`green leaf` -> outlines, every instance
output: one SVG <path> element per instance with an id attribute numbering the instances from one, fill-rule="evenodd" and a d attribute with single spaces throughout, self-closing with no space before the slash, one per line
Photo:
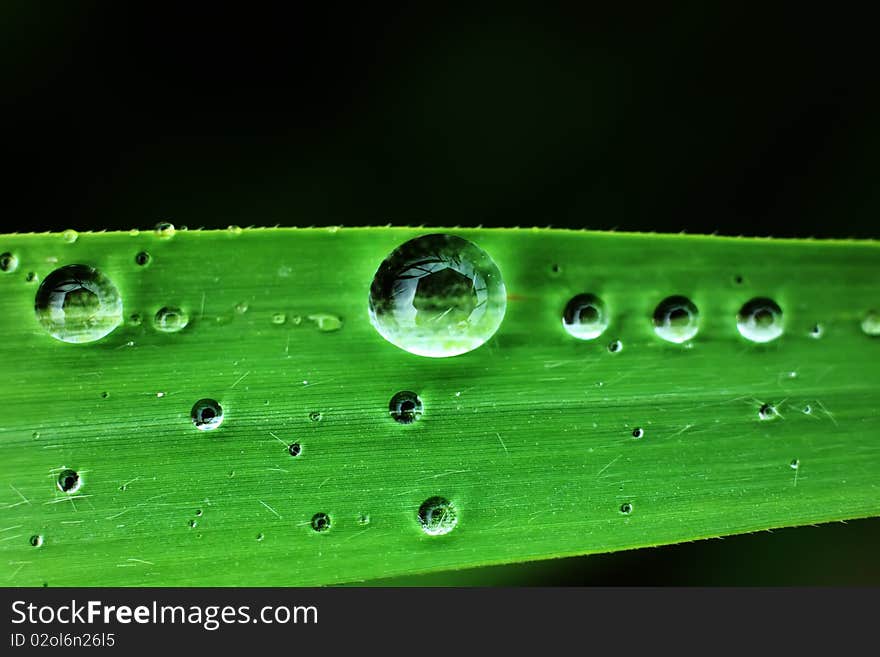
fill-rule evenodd
<path id="1" fill-rule="evenodd" d="M 880 246 L 874 242 L 770 240 L 543 230 L 355 228 L 11 235 L 0 237 L 0 314 L 3 410 L 0 434 L 0 580 L 9 585 L 296 585 L 340 583 L 406 574 L 649 546 L 779 527 L 880 515 L 879 340 L 865 318 L 880 305 Z M 496 334 L 481 347 L 451 358 L 418 357 L 385 341 L 369 321 L 368 302 L 373 275 L 391 251 L 413 237 L 438 232 L 455 234 L 485 249 L 500 269 L 507 292 L 506 314 Z M 54 271 L 72 263 L 95 268 L 114 284 L 121 298 L 123 323 L 98 341 L 75 345 L 54 338 L 35 312 L 37 289 Z M 659 303 L 675 295 L 688 299 L 698 312 L 697 335 L 678 344 L 658 337 L 653 320 Z M 584 293 L 600 298 L 610 323 L 595 340 L 577 340 L 562 327 L 568 301 Z M 750 342 L 737 330 L 737 316 L 751 299 L 771 299 L 781 310 L 782 336 L 765 343 Z M 64 310 L 94 328 L 108 326 L 88 292 L 70 298 Z M 414 392 L 423 406 L 410 424 L 394 421 L 388 403 L 398 392 Z M 191 416 L 199 401 L 200 422 L 216 425 L 218 402 L 223 420 L 215 430 L 198 431 Z"/>

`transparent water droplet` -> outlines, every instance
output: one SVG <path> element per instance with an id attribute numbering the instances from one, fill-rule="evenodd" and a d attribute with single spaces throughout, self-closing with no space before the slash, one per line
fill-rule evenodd
<path id="1" fill-rule="evenodd" d="M 165 397 L 166 393 L 161 391 L 159 392 L 157 392 L 156 395 L 157 398 L 161 398 Z"/>
<path id="2" fill-rule="evenodd" d="M 309 419 L 314 422 L 320 422 L 323 418 L 323 416 L 321 412 L 317 411 L 314 411 L 309 413 Z"/>
<path id="3" fill-rule="evenodd" d="M 795 470 L 799 469 L 799 465 L 800 465 L 799 459 L 795 458 L 790 463 L 790 468 L 794 470 Z"/>
<path id="4" fill-rule="evenodd" d="M 383 338 L 407 352 L 426 357 L 450 357 L 469 352 L 481 346 L 493 336 L 502 322 L 506 309 L 506 291 L 499 269 L 488 254 L 473 243 L 454 235 L 432 234 L 413 239 L 396 248 L 379 266 L 372 281 L 369 298 L 370 322 Z"/>
<path id="5" fill-rule="evenodd" d="M 615 340 L 607 345 L 607 350 L 611 353 L 618 353 L 622 351 L 623 345 L 622 341 L 618 340 Z"/>
<path id="6" fill-rule="evenodd" d="M 285 313 L 274 313 L 271 320 L 273 324 L 278 325 L 283 325 L 286 321 L 286 317 Z"/>
<path id="7" fill-rule="evenodd" d="M 133 228 L 128 231 L 129 236 L 136 237 L 140 235 L 140 230 L 136 228 Z"/>
<path id="8" fill-rule="evenodd" d="M 51 336 L 61 341 L 71 343 L 84 343 L 93 342 L 106 336 L 123 322 L 123 303 L 116 286 L 99 271 L 89 266 L 76 264 L 62 267 L 49 274 L 38 288 L 35 299 L 35 310 L 38 321 Z"/>
<path id="9" fill-rule="evenodd" d="M 593 294 L 580 294 L 571 299 L 566 306 L 563 313 L 562 323 L 566 331 L 575 338 L 583 340 L 591 340 L 600 336 L 609 325 L 609 318 L 603 302 Z"/>
<path id="10" fill-rule="evenodd" d="M 139 266 L 145 266 L 149 264 L 151 260 L 151 257 L 149 253 L 145 251 L 141 251 L 136 254 L 135 259 L 135 263 Z"/>
<path id="11" fill-rule="evenodd" d="M 861 327 L 864 333 L 870 336 L 880 336 L 880 311 L 872 310 L 866 314 L 861 323 Z"/>
<path id="12" fill-rule="evenodd" d="M 632 431 L 632 436 L 637 439 L 639 439 L 643 437 L 645 433 L 643 429 L 640 427 L 636 428 Z"/>
<path id="13" fill-rule="evenodd" d="M 809 336 L 815 339 L 817 339 L 823 336 L 825 331 L 824 327 L 821 323 L 817 323 L 809 330 Z"/>
<path id="14" fill-rule="evenodd" d="M 17 270 L 19 262 L 17 257 L 13 253 L 7 252 L 0 255 L 0 272 L 7 273 L 11 273 Z"/>
<path id="15" fill-rule="evenodd" d="M 196 428 L 202 431 L 215 430 L 222 424 L 224 417 L 222 408 L 216 400 L 206 398 L 196 402 L 192 408 L 191 413 L 191 418 L 193 423 Z"/>
<path id="16" fill-rule="evenodd" d="M 370 515 L 366 513 L 361 513 L 363 514 L 360 514 L 357 520 L 358 524 L 362 525 L 366 525 L 370 524 L 371 520 Z"/>
<path id="17" fill-rule="evenodd" d="M 781 309 L 773 300 L 766 298 L 755 298 L 746 303 L 739 312 L 737 318 L 737 328 L 741 335 L 749 340 L 760 343 L 770 342 L 783 334 L 783 314 Z"/>
<path id="18" fill-rule="evenodd" d="M 239 302 L 235 307 L 235 312 L 238 314 L 245 314 L 249 308 L 248 303 L 244 302 Z"/>
<path id="19" fill-rule="evenodd" d="M 59 490 L 65 493 L 72 494 L 79 490 L 82 484 L 82 479 L 77 471 L 70 469 L 64 469 L 59 474 L 56 480 L 56 484 Z"/>
<path id="20" fill-rule="evenodd" d="M 324 532 L 329 530 L 331 526 L 331 520 L 329 515 L 321 512 L 314 515 L 311 520 L 311 526 L 314 531 L 319 532 Z"/>
<path id="21" fill-rule="evenodd" d="M 154 317 L 154 325 L 157 330 L 168 333 L 174 333 L 183 330 L 188 324 L 189 318 L 188 313 L 179 307 L 175 306 L 166 306 L 159 310 Z"/>
<path id="22" fill-rule="evenodd" d="M 62 232 L 62 238 L 65 242 L 70 243 L 74 243 L 78 238 L 78 232 L 72 229 L 68 229 Z"/>
<path id="23" fill-rule="evenodd" d="M 418 519 L 423 532 L 430 536 L 437 536 L 447 534 L 453 530 L 458 522 L 458 515 L 455 505 L 445 498 L 436 496 L 428 499 L 421 505 L 418 511 Z"/>
<path id="24" fill-rule="evenodd" d="M 44 544 L 44 539 L 42 535 L 34 534 L 29 539 L 29 544 L 33 547 L 40 547 Z"/>
<path id="25" fill-rule="evenodd" d="M 776 407 L 772 404 L 766 403 L 761 406 L 758 412 L 759 420 L 770 420 L 779 417 L 779 413 Z"/>
<path id="26" fill-rule="evenodd" d="M 293 457 L 298 457 L 302 452 L 302 448 L 299 442 L 295 442 L 290 444 L 288 448 L 288 453 Z"/>
<path id="27" fill-rule="evenodd" d="M 315 323 L 319 331 L 326 332 L 333 332 L 341 329 L 343 325 L 343 321 L 339 316 L 325 313 L 319 313 L 307 316 L 309 320 Z"/>
<path id="28" fill-rule="evenodd" d="M 628 502 L 624 503 L 620 506 L 620 513 L 624 515 L 628 515 L 632 513 L 633 509 L 633 504 Z"/>
<path id="29" fill-rule="evenodd" d="M 412 424 L 421 417 L 423 410 L 423 404 L 420 398 L 416 393 L 409 391 L 402 391 L 395 394 L 391 399 L 389 405 L 389 412 L 392 418 L 397 422 L 403 424 Z"/>
<path id="30" fill-rule="evenodd" d="M 197 520 L 193 519 L 191 519 L 188 524 L 188 525 L 190 528 L 194 528 L 198 526 L 198 524 Z"/>
<path id="31" fill-rule="evenodd" d="M 256 539 L 258 542 L 262 542 L 263 541 L 265 537 L 263 533 L 261 532 L 257 534 Z"/>
<path id="32" fill-rule="evenodd" d="M 663 300 L 657 307 L 653 315 L 653 321 L 655 333 L 664 340 L 678 344 L 686 342 L 696 336 L 699 326 L 699 313 L 697 308 L 690 299 L 683 296 L 672 296 Z"/>
<path id="33" fill-rule="evenodd" d="M 240 227 L 236 225 L 232 225 L 228 226 L 227 231 L 231 234 L 236 236 L 240 235 L 243 231 L 244 230 Z"/>
<path id="34" fill-rule="evenodd" d="M 812 413 L 812 409 L 811 405 L 807 404 L 802 410 L 803 413 L 808 415 Z"/>
<path id="35" fill-rule="evenodd" d="M 133 326 L 139 326 L 142 324 L 143 320 L 142 316 L 138 313 L 134 313 L 129 316 L 129 323 Z"/>
<path id="36" fill-rule="evenodd" d="M 164 239 L 168 239 L 174 236 L 176 232 L 175 228 L 173 224 L 169 222 L 159 222 L 155 227 L 154 231 L 157 237 Z"/>

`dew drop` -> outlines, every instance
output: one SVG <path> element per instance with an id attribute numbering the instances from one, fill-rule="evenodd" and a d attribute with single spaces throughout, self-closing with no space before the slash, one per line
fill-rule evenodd
<path id="1" fill-rule="evenodd" d="M 880 336 L 880 311 L 872 310 L 866 314 L 861 323 L 861 327 L 864 333 L 870 336 Z"/>
<path id="2" fill-rule="evenodd" d="M 168 239 L 174 236 L 176 231 L 174 225 L 169 222 L 159 222 L 155 227 L 154 231 L 156 235 L 160 238 L 164 239 Z"/>
<path id="3" fill-rule="evenodd" d="M 240 227 L 236 225 L 230 225 L 227 229 L 228 232 L 233 235 L 236 236 L 240 235 L 243 231 L 244 230 Z"/>
<path id="4" fill-rule="evenodd" d="M 18 267 L 18 258 L 12 253 L 7 252 L 0 255 L 0 272 L 11 273 L 15 271 Z"/>
<path id="5" fill-rule="evenodd" d="M 412 424 L 421 417 L 423 410 L 423 404 L 420 398 L 416 393 L 409 391 L 402 391 L 395 394 L 391 399 L 389 405 L 389 412 L 392 418 L 397 422 L 401 424 Z"/>
<path id="6" fill-rule="evenodd" d="M 34 534 L 29 539 L 29 544 L 33 547 L 40 547 L 44 544 L 44 539 L 42 535 L 38 535 Z"/>
<path id="7" fill-rule="evenodd" d="M 286 317 L 285 313 L 274 313 L 271 320 L 273 324 L 278 325 L 283 325 L 286 321 Z"/>
<path id="8" fill-rule="evenodd" d="M 506 291 L 499 269 L 488 254 L 473 243 L 454 235 L 432 234 L 413 239 L 396 248 L 379 266 L 372 281 L 369 298 L 369 312 L 372 325 L 383 338 L 407 352 L 426 357 L 450 357 L 469 352 L 481 346 L 495 334 L 503 320 L 506 308 Z"/>
<path id="9" fill-rule="evenodd" d="M 430 536 L 436 536 L 448 534 L 454 529 L 458 521 L 457 511 L 453 503 L 442 497 L 436 496 L 428 499 L 421 505 L 418 511 L 418 519 L 423 532 Z"/>
<path id="10" fill-rule="evenodd" d="M 623 343 L 619 340 L 615 340 L 607 345 L 607 349 L 609 353 L 619 353 L 623 348 Z"/>
<path id="11" fill-rule="evenodd" d="M 135 263 L 140 266 L 145 266 L 149 264 L 151 260 L 151 257 L 149 253 L 145 251 L 140 251 L 142 252 L 137 253 L 135 257 Z"/>
<path id="12" fill-rule="evenodd" d="M 816 323 L 809 331 L 809 336 L 815 339 L 817 339 L 823 336 L 825 331 L 823 324 Z"/>
<path id="13" fill-rule="evenodd" d="M 777 409 L 774 405 L 768 403 L 762 405 L 758 411 L 758 415 L 760 420 L 770 420 L 779 417 L 779 413 Z"/>
<path id="14" fill-rule="evenodd" d="M 309 419 L 314 422 L 320 422 L 323 418 L 323 416 L 321 412 L 318 411 L 314 411 L 309 413 Z"/>
<path id="15" fill-rule="evenodd" d="M 257 534 L 256 539 L 258 542 L 262 542 L 264 539 L 265 538 L 263 533 L 262 532 Z"/>
<path id="16" fill-rule="evenodd" d="M 245 302 L 240 302 L 242 303 L 238 303 L 235 307 L 235 310 L 237 314 L 244 314 L 248 311 L 249 305 Z"/>
<path id="17" fill-rule="evenodd" d="M 189 528 L 193 528 L 197 527 L 198 523 L 197 520 L 193 519 L 191 519 L 188 524 Z"/>
<path id="18" fill-rule="evenodd" d="M 808 404 L 807 403 L 802 410 L 803 413 L 808 415 L 812 413 L 812 407 Z"/>
<path id="19" fill-rule="evenodd" d="M 790 463 L 790 468 L 794 470 L 795 470 L 799 469 L 799 465 L 800 465 L 799 459 L 795 458 Z"/>
<path id="20" fill-rule="evenodd" d="M 330 515 L 320 512 L 314 515 L 311 520 L 311 527 L 316 532 L 324 532 L 330 529 L 331 523 Z"/>
<path id="21" fill-rule="evenodd" d="M 212 399 L 201 399 L 195 403 L 191 411 L 191 418 L 195 427 L 201 431 L 205 431 L 217 429 L 223 421 L 223 411 L 219 403 Z"/>
<path id="22" fill-rule="evenodd" d="M 35 298 L 35 311 L 38 321 L 52 337 L 67 343 L 85 343 L 97 341 L 112 332 L 123 320 L 123 309 L 122 300 L 115 285 L 99 271 L 86 265 L 67 265 L 54 271 L 45 278 L 38 289 Z"/>
<path id="23" fill-rule="evenodd" d="M 189 319 L 188 313 L 179 307 L 173 306 L 166 306 L 157 311 L 154 317 L 154 327 L 159 331 L 167 333 L 175 333 L 181 331 L 188 325 Z"/>
<path id="24" fill-rule="evenodd" d="M 28 272 L 25 277 L 26 282 L 35 282 L 37 279 L 37 274 L 34 272 Z"/>
<path id="25" fill-rule="evenodd" d="M 633 439 L 634 438 L 639 439 L 643 437 L 645 433 L 643 429 L 639 427 L 640 428 L 635 428 L 632 432 Z"/>
<path id="26" fill-rule="evenodd" d="M 296 442 L 289 445 L 288 450 L 289 454 L 293 457 L 297 457 L 301 454 L 302 450 L 300 443 Z"/>
<path id="27" fill-rule="evenodd" d="M 56 481 L 56 485 L 60 491 L 71 494 L 79 490 L 82 484 L 82 479 L 76 471 L 71 469 L 65 469 L 59 473 Z"/>
<path id="28" fill-rule="evenodd" d="M 591 294 L 580 294 L 571 299 L 566 306 L 563 313 L 562 322 L 565 329 L 571 336 L 583 340 L 591 340 L 600 336 L 608 326 L 609 320 L 604 304 L 599 298 Z"/>
<path id="29" fill-rule="evenodd" d="M 698 333 L 699 313 L 697 307 L 687 298 L 683 296 L 672 296 L 663 300 L 657 307 L 653 315 L 654 332 L 664 340 L 679 344 L 691 339 Z"/>
<path id="30" fill-rule="evenodd" d="M 135 313 L 129 316 L 129 323 L 133 326 L 139 326 L 142 324 L 143 320 L 142 316 L 138 313 Z"/>
<path id="31" fill-rule="evenodd" d="M 746 303 L 739 312 L 737 318 L 737 328 L 741 335 L 749 340 L 760 343 L 769 342 L 779 337 L 783 332 L 783 314 L 781 308 L 772 300 L 765 298 L 755 298 Z"/>
<path id="32" fill-rule="evenodd" d="M 357 520 L 358 524 L 362 525 L 366 525 L 370 524 L 371 520 L 370 515 L 366 513 L 363 513 L 359 515 Z"/>
<path id="33" fill-rule="evenodd" d="M 343 325 L 343 320 L 336 315 L 324 313 L 308 315 L 309 320 L 315 323 L 319 331 L 326 332 L 333 332 L 341 329 Z"/>
<path id="34" fill-rule="evenodd" d="M 628 515 L 632 513 L 633 509 L 633 504 L 628 502 L 620 505 L 620 513 L 624 515 Z"/>
<path id="35" fill-rule="evenodd" d="M 78 238 L 78 234 L 74 229 L 69 229 L 62 232 L 62 238 L 65 242 L 70 243 L 74 243 Z"/>

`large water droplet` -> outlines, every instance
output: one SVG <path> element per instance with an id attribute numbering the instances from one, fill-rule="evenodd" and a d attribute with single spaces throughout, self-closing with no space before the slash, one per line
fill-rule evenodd
<path id="1" fill-rule="evenodd" d="M 675 343 L 682 343 L 693 338 L 698 333 L 699 313 L 696 306 L 688 298 L 681 296 L 673 296 L 665 299 L 656 308 L 653 317 L 653 321 L 655 333 L 664 340 Z"/>
<path id="2" fill-rule="evenodd" d="M 454 529 L 458 521 L 457 511 L 453 503 L 442 497 L 432 497 L 425 501 L 419 508 L 418 515 L 419 522 L 424 533 L 430 536 L 437 536 L 447 534 Z"/>
<path id="3" fill-rule="evenodd" d="M 880 312 L 872 310 L 867 313 L 862 321 L 861 326 L 862 330 L 869 336 L 880 336 Z"/>
<path id="4" fill-rule="evenodd" d="M 762 343 L 771 341 L 779 337 L 783 332 L 783 314 L 781 308 L 773 300 L 765 298 L 756 298 L 746 303 L 740 311 L 737 317 L 737 328 L 742 336 L 752 341 Z"/>
<path id="5" fill-rule="evenodd" d="M 493 336 L 503 320 L 506 308 L 506 290 L 499 270 L 488 254 L 473 243 L 453 235 L 433 234 L 410 240 L 393 251 L 379 266 L 371 285 L 369 303 L 370 320 L 377 331 L 389 342 L 413 354 L 430 357 L 450 357 L 471 351 L 481 346 Z"/>
<path id="6" fill-rule="evenodd" d="M 115 285 L 99 271 L 89 266 L 76 264 L 66 266 L 54 271 L 45 278 L 39 287 L 35 299 L 36 318 L 52 337 L 68 343 L 84 343 L 96 341 L 106 336 L 123 322 L 123 307 L 121 298 Z"/>
<path id="7" fill-rule="evenodd" d="M 583 340 L 590 340 L 599 337 L 605 330 L 610 322 L 603 302 L 593 294 L 582 294 L 576 296 L 569 301 L 564 310 L 562 322 L 565 329 L 571 336 Z"/>

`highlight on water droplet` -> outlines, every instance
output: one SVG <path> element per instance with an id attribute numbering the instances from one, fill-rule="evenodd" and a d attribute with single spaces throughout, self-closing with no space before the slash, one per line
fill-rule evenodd
<path id="1" fill-rule="evenodd" d="M 0 255 L 0 272 L 11 273 L 15 271 L 18 267 L 18 258 L 13 254 L 9 252 L 6 252 Z"/>
<path id="2" fill-rule="evenodd" d="M 235 305 L 235 312 L 238 314 L 244 314 L 248 311 L 249 307 L 248 302 L 241 302 Z"/>
<path id="3" fill-rule="evenodd" d="M 146 266 L 151 261 L 151 257 L 149 253 L 145 251 L 140 251 L 135 256 L 135 263 L 139 266 Z"/>
<path id="4" fill-rule="evenodd" d="M 196 402 L 192 408 L 191 413 L 191 418 L 193 423 L 196 428 L 202 431 L 215 430 L 222 424 L 224 418 L 222 408 L 216 400 L 206 398 Z"/>
<path id="5" fill-rule="evenodd" d="M 643 437 L 645 433 L 643 429 L 640 427 L 636 427 L 638 428 L 633 429 L 632 434 L 633 438 L 639 439 Z"/>
<path id="6" fill-rule="evenodd" d="M 178 332 L 182 330 L 188 325 L 189 317 L 187 312 L 179 307 L 175 306 L 166 306 L 157 311 L 154 317 L 154 327 L 161 332 L 172 333 Z"/>
<path id="7" fill-rule="evenodd" d="M 319 331 L 326 332 L 333 332 L 341 329 L 343 325 L 343 320 L 339 316 L 326 313 L 316 313 L 308 316 L 309 320 L 315 323 Z"/>
<path id="8" fill-rule="evenodd" d="M 63 469 L 58 475 L 56 481 L 56 485 L 61 492 L 72 494 L 79 490 L 82 484 L 82 479 L 77 471 L 70 469 Z"/>
<path id="9" fill-rule="evenodd" d="M 29 544 L 33 547 L 40 547 L 44 544 L 44 539 L 42 535 L 36 534 L 29 537 Z"/>
<path id="10" fill-rule="evenodd" d="M 74 243 L 78 238 L 78 232 L 72 229 L 68 229 L 62 232 L 62 238 L 65 242 L 70 243 Z"/>
<path id="11" fill-rule="evenodd" d="M 775 405 L 769 403 L 765 403 L 759 408 L 758 415 L 760 420 L 770 420 L 780 416 L 780 415 Z"/>
<path id="12" fill-rule="evenodd" d="M 436 496 L 430 498 L 423 502 L 418 511 L 418 519 L 423 532 L 430 536 L 445 535 L 452 531 L 458 523 L 458 514 L 455 505 L 446 498 Z"/>
<path id="13" fill-rule="evenodd" d="M 867 312 L 861 323 L 861 327 L 864 333 L 870 336 L 880 336 L 880 311 L 872 310 Z"/>
<path id="14" fill-rule="evenodd" d="M 413 239 L 396 248 L 379 266 L 372 281 L 369 297 L 369 314 L 372 325 L 383 338 L 407 352 L 426 357 L 450 357 L 466 353 L 480 347 L 494 335 L 500 326 L 506 311 L 506 290 L 498 267 L 487 253 L 475 244 L 457 236 L 445 234 L 430 234 Z"/>
<path id="15" fill-rule="evenodd" d="M 286 321 L 286 314 L 281 312 L 273 314 L 271 320 L 273 324 L 278 325 L 283 325 Z"/>
<path id="16" fill-rule="evenodd" d="M 294 442 L 289 445 L 288 449 L 288 453 L 293 457 L 298 457 L 302 452 L 302 448 L 299 442 Z"/>
<path id="17" fill-rule="evenodd" d="M 411 391 L 400 391 L 391 398 L 389 405 L 389 412 L 392 418 L 397 422 L 401 424 L 411 424 L 420 418 L 423 411 L 423 405 L 419 396 L 415 393 Z"/>
<path id="18" fill-rule="evenodd" d="M 783 314 L 781 308 L 773 300 L 766 298 L 755 298 L 746 303 L 737 315 L 737 328 L 741 335 L 749 340 L 760 343 L 769 342 L 779 337 L 783 332 Z"/>
<path id="19" fill-rule="evenodd" d="M 823 336 L 825 331 L 824 326 L 819 323 L 815 323 L 809 332 L 809 336 L 815 339 L 817 339 Z"/>
<path id="20" fill-rule="evenodd" d="M 233 235 L 236 236 L 240 235 L 243 231 L 243 230 L 240 226 L 234 225 L 229 225 L 227 229 L 228 232 Z"/>
<path id="21" fill-rule="evenodd" d="M 621 514 L 628 515 L 632 513 L 633 509 L 633 503 L 627 502 L 621 505 L 619 509 Z"/>
<path id="22" fill-rule="evenodd" d="M 800 463 L 799 459 L 795 458 L 790 463 L 790 468 L 794 470 L 795 470 L 799 469 Z"/>
<path id="23" fill-rule="evenodd" d="M 591 340 L 600 336 L 609 325 L 609 318 L 603 302 L 593 294 L 581 294 L 572 298 L 567 304 L 563 312 L 562 322 L 565 329 L 571 336 L 581 340 Z"/>
<path id="24" fill-rule="evenodd" d="M 614 340 L 607 345 L 607 349 L 609 353 L 618 353 L 622 351 L 623 345 L 622 341 L 618 340 Z"/>
<path id="25" fill-rule="evenodd" d="M 699 326 L 699 313 L 697 308 L 691 300 L 683 296 L 672 296 L 663 300 L 654 311 L 653 318 L 654 330 L 657 335 L 664 340 L 679 344 L 691 339 L 697 334 Z"/>
<path id="26" fill-rule="evenodd" d="M 86 265 L 75 264 L 62 267 L 54 271 L 45 278 L 38 288 L 35 299 L 35 311 L 38 321 L 52 337 L 67 343 L 85 343 L 97 341 L 112 332 L 123 320 L 123 303 L 116 286 L 98 270 Z"/>

